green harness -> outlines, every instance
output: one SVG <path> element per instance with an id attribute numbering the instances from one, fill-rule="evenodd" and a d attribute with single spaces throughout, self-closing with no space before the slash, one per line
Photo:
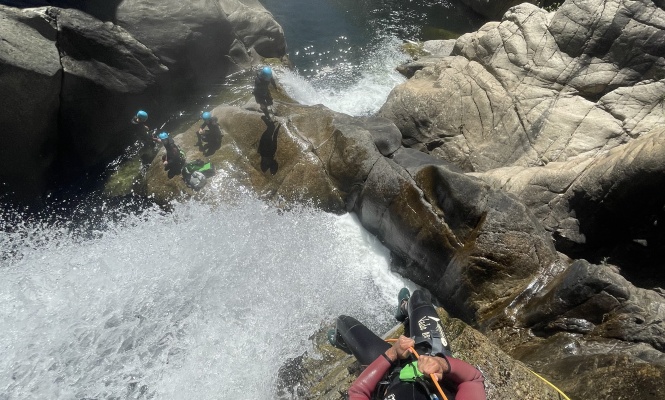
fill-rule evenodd
<path id="1" fill-rule="evenodd" d="M 399 374 L 399 380 L 407 382 L 414 382 L 420 378 L 421 378 L 425 375 L 418 370 L 418 361 L 414 361 L 402 367 Z"/>
<path id="2" fill-rule="evenodd" d="M 418 361 L 413 361 L 396 368 L 381 381 L 374 392 L 373 399 L 383 399 L 387 391 L 394 385 L 400 381 L 413 383 L 423 388 L 424 392 L 432 399 L 436 399 L 440 398 L 436 394 L 433 388 L 429 387 L 429 381 L 425 375 L 418 370 Z"/>

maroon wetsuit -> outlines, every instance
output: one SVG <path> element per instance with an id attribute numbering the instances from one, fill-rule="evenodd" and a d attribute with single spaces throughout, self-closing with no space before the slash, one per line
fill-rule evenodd
<path id="1" fill-rule="evenodd" d="M 449 380 L 457 385 L 456 400 L 486 400 L 483 376 L 479 370 L 464 361 L 449 356 L 447 357 L 450 367 L 450 371 L 444 375 L 444 380 Z M 354 382 L 348 391 L 349 400 L 368 400 L 372 398 L 373 393 L 392 365 L 385 357 L 379 356 L 368 366 Z M 383 399 L 405 400 L 428 399 L 427 395 L 416 389 L 414 383 L 408 382 L 401 382 L 389 389 Z"/>

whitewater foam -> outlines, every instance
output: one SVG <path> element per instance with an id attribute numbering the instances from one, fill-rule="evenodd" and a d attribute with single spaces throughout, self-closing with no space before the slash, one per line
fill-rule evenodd
<path id="1" fill-rule="evenodd" d="M 375 114 L 384 103 L 392 89 L 397 85 L 405 81 L 405 78 L 396 71 L 396 67 L 408 59 L 407 55 L 400 50 L 401 42 L 393 37 L 384 37 L 376 45 L 367 50 L 367 58 L 357 65 L 342 59 L 333 58 L 331 63 L 322 63 L 305 76 L 298 71 L 278 69 L 277 73 L 279 80 L 289 95 L 302 104 L 309 105 L 321 104 L 335 111 L 355 116 L 362 116 Z"/>
<path id="2" fill-rule="evenodd" d="M 245 194 L 238 194 L 236 200 L 212 206 L 197 202 L 174 203 L 171 213 L 155 207 L 117 221 L 106 221 L 105 228 L 92 235 L 80 235 L 71 229 L 56 225 L 27 224 L 11 233 L 2 233 L 2 243 L 10 243 L 23 254 L 0 269 L 0 344 L 4 356 L 0 361 L 1 399 L 88 398 L 220 399 L 274 398 L 277 369 L 285 360 L 312 349 L 309 336 L 340 314 L 354 315 L 379 332 L 391 327 L 396 293 L 406 282 L 389 271 L 389 252 L 350 215 L 338 216 L 304 207 L 288 211 L 277 209 Z"/>

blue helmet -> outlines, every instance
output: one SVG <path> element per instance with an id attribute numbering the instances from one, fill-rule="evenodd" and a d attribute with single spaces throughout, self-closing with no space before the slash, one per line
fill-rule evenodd
<path id="1" fill-rule="evenodd" d="M 262 79 L 267 81 L 272 79 L 273 73 L 271 68 L 267 66 L 266 66 L 261 70 L 260 75 Z"/>
<path id="2" fill-rule="evenodd" d="M 132 120 L 133 123 L 136 124 L 140 122 L 145 122 L 148 118 L 148 113 L 142 110 L 139 110 Z"/>
<path id="3" fill-rule="evenodd" d="M 201 118 L 205 121 L 209 120 L 211 117 L 211 113 L 206 111 L 201 114 Z"/>
<path id="4" fill-rule="evenodd" d="M 166 132 L 162 132 L 160 133 L 159 133 L 158 137 L 160 138 L 158 139 L 164 140 L 168 138 L 169 136 L 170 135 Z"/>

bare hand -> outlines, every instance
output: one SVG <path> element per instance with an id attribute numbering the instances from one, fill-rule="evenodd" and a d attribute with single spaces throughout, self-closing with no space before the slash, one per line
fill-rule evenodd
<path id="1" fill-rule="evenodd" d="M 394 348 L 398 358 L 403 359 L 408 358 L 411 354 L 410 350 L 415 344 L 414 340 L 403 335 L 400 336 L 395 343 L 394 341 L 393 348 Z"/>
<path id="2" fill-rule="evenodd" d="M 422 373 L 426 375 L 435 374 L 438 380 L 440 380 L 443 378 L 443 374 L 448 371 L 448 364 L 444 358 L 423 355 L 418 358 L 418 368 Z"/>

